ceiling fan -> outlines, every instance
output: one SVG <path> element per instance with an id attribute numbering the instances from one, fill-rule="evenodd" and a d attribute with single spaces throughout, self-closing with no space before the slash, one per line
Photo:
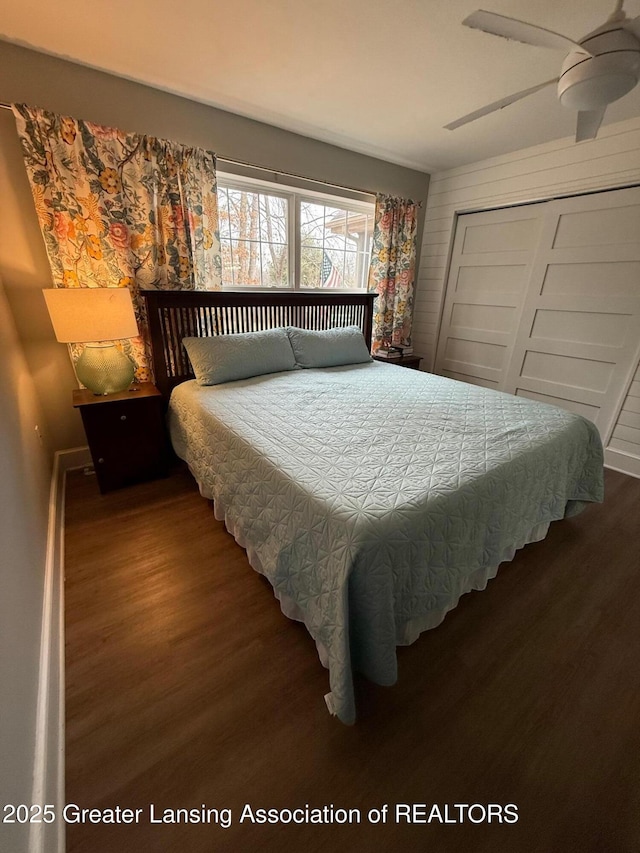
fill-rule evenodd
<path id="1" fill-rule="evenodd" d="M 557 49 L 571 48 L 563 63 L 559 76 L 494 102 L 446 125 L 446 129 L 452 130 L 501 109 L 557 82 L 557 93 L 561 104 L 578 112 L 576 142 L 595 138 L 602 122 L 608 104 L 622 97 L 634 88 L 640 79 L 640 16 L 629 20 L 623 10 L 623 0 L 618 0 L 616 7 L 605 23 L 578 41 L 539 26 L 494 13 L 481 10 L 474 12 L 463 21 L 463 25 L 494 35 L 526 44 Z"/>

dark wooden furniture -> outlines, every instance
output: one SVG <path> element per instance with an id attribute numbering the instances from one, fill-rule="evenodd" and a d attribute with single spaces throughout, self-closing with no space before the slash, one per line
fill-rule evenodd
<path id="1" fill-rule="evenodd" d="M 406 355 L 388 358 L 389 357 L 374 356 L 374 360 L 384 363 L 391 364 L 412 369 L 419 370 L 420 364 L 422 357 L 417 355 L 412 354 L 410 355 Z"/>
<path id="2" fill-rule="evenodd" d="M 168 475 L 170 452 L 164 421 L 164 402 L 161 394 L 153 383 L 142 383 L 129 390 L 109 395 L 99 396 L 86 389 L 73 391 L 73 405 L 80 410 L 100 490 L 103 493 L 134 483 Z"/>
<path id="3" fill-rule="evenodd" d="M 290 325 L 315 330 L 357 325 L 362 329 L 367 345 L 370 349 L 375 293 L 280 292 L 178 291 L 141 291 L 146 304 L 149 331 L 153 356 L 154 382 L 166 398 L 177 384 L 193 377 L 190 363 L 181 340 L 188 336 L 202 337 L 256 331 Z"/>

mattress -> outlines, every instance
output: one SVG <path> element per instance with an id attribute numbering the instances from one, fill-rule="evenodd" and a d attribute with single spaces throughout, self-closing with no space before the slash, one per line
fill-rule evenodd
<path id="1" fill-rule="evenodd" d="M 330 693 L 325 697 L 330 710 L 347 724 L 355 721 L 353 671 L 358 671 L 378 684 L 391 685 L 397 678 L 396 648 L 439 623 L 464 592 L 484 587 L 504 560 L 511 559 L 517 548 L 544 536 L 550 522 L 581 511 L 586 502 L 603 500 L 602 446 L 595 426 L 582 417 L 542 403 L 395 366 L 374 362 L 326 369 L 294 370 L 206 388 L 188 380 L 174 389 L 169 405 L 169 427 L 175 451 L 187 462 L 204 496 L 213 500 L 217 516 L 247 551 L 251 565 L 268 578 L 287 615 L 303 620 L 329 670 Z"/>

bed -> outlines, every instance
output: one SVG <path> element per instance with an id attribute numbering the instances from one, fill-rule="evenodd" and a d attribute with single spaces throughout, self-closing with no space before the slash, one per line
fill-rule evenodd
<path id="1" fill-rule="evenodd" d="M 315 328 L 358 325 L 365 335 L 370 331 L 371 296 L 313 294 L 194 294 L 154 293 L 147 299 L 157 381 L 170 399 L 168 417 L 174 449 L 192 471 L 202 494 L 214 502 L 215 512 L 246 551 L 251 565 L 269 580 L 285 614 L 305 623 L 329 672 L 330 691 L 325 698 L 330 711 L 347 724 L 355 721 L 353 673 L 357 671 L 378 684 L 390 685 L 397 680 L 396 646 L 412 643 L 425 630 L 437 626 L 465 592 L 484 588 L 502 561 L 510 560 L 518 548 L 544 537 L 551 522 L 579 512 L 588 502 L 602 500 L 602 448 L 595 426 L 585 419 L 549 405 L 374 361 L 326 368 L 294 369 L 203 387 L 189 377 L 189 364 L 179 344 L 184 337 L 293 325 Z"/>

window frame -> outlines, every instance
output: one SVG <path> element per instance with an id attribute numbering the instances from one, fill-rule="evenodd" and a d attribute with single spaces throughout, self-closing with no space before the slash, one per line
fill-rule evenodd
<path id="1" fill-rule="evenodd" d="M 221 170 L 217 174 L 218 189 L 232 189 L 270 195 L 285 199 L 287 203 L 288 275 L 289 283 L 288 287 L 271 287 L 263 285 L 222 285 L 224 291 L 247 292 L 265 291 L 276 292 L 322 292 L 361 293 L 367 291 L 366 280 L 361 288 L 331 288 L 300 286 L 301 257 L 301 238 L 300 231 L 302 203 L 314 203 L 337 207 L 350 213 L 370 214 L 375 216 L 375 197 L 371 195 L 371 200 L 357 199 L 349 195 L 340 195 L 334 191 L 328 192 L 277 182 L 269 181 L 251 176 L 245 176 Z M 370 236 L 372 245 L 373 225 Z"/>

